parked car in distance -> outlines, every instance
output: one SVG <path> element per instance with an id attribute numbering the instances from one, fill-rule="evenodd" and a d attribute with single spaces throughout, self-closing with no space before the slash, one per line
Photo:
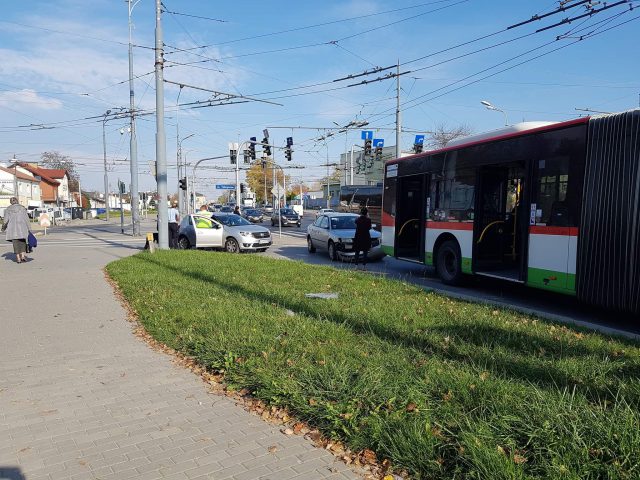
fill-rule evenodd
<path id="1" fill-rule="evenodd" d="M 326 213 L 330 213 L 334 212 L 334 210 L 330 208 L 320 208 L 316 213 L 316 219 L 320 216 Z"/>
<path id="2" fill-rule="evenodd" d="M 301 226 L 301 219 L 299 215 L 293 210 L 289 208 L 281 208 L 278 213 L 278 210 L 274 211 L 271 217 L 271 225 L 274 226 L 280 222 L 282 226 L 293 225 Z"/>
<path id="3" fill-rule="evenodd" d="M 318 250 L 323 250 L 328 252 L 329 258 L 333 261 L 341 259 L 351 259 L 355 257 L 355 253 L 353 250 L 353 241 L 355 234 L 357 214 L 345 213 L 329 212 L 319 216 L 307 229 L 307 244 L 309 253 L 314 253 Z M 372 241 L 372 246 L 368 253 L 368 259 L 373 260 L 382 259 L 385 255 L 381 247 L 381 233 L 373 229 L 373 225 L 370 233 Z"/>
<path id="4" fill-rule="evenodd" d="M 181 249 L 200 248 L 221 248 L 231 253 L 237 253 L 247 251 L 266 251 L 272 242 L 271 233 L 267 228 L 252 224 L 241 216 L 233 214 L 217 213 L 209 216 L 194 214 L 185 216 L 181 222 L 178 234 L 178 244 Z"/>
<path id="5" fill-rule="evenodd" d="M 223 213 L 233 213 L 234 208 L 230 206 L 226 205 L 219 208 L 218 212 Z"/>
<path id="6" fill-rule="evenodd" d="M 262 211 L 261 211 L 257 209 L 245 209 L 243 212 L 242 216 L 249 221 L 253 223 L 262 223 L 264 219 L 264 215 L 263 215 Z"/>
<path id="7" fill-rule="evenodd" d="M 273 213 L 274 209 L 272 205 L 268 204 L 266 204 L 261 207 L 261 210 L 265 213 L 263 214 L 268 216 Z"/>

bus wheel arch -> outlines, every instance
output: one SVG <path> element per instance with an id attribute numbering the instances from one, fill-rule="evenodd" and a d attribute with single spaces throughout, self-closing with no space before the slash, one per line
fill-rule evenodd
<path id="1" fill-rule="evenodd" d="M 445 233 L 438 238 L 434 246 L 434 262 L 437 273 L 444 284 L 451 285 L 460 285 L 464 277 L 462 270 L 462 260 L 461 249 L 458 241 L 453 234 Z"/>

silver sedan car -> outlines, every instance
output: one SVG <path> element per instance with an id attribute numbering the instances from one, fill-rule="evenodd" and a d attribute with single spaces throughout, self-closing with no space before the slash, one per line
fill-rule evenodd
<path id="1" fill-rule="evenodd" d="M 309 252 L 314 253 L 318 249 L 327 251 L 331 260 L 346 259 L 352 259 L 355 255 L 353 248 L 353 242 L 356 227 L 355 220 L 359 217 L 356 214 L 329 212 L 318 216 L 314 223 L 307 228 L 307 243 Z M 368 254 L 368 259 L 373 260 L 382 259 L 385 255 L 381 248 L 380 243 L 381 233 L 371 228 L 370 233 L 372 241 L 372 246 Z"/>
<path id="2" fill-rule="evenodd" d="M 178 246 L 183 249 L 198 248 L 222 248 L 231 253 L 236 253 L 246 251 L 266 251 L 272 243 L 271 233 L 267 228 L 252 224 L 241 216 L 234 214 L 216 213 L 212 215 L 188 215 L 182 220 L 178 234 Z"/>

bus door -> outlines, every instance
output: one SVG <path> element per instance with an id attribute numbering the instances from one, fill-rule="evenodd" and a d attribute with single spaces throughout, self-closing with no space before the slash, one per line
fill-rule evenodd
<path id="1" fill-rule="evenodd" d="M 395 257 L 422 263 L 424 261 L 425 213 L 427 191 L 425 184 L 428 176 L 424 175 L 411 176 L 398 178 L 396 219 L 395 226 Z"/>
<path id="2" fill-rule="evenodd" d="M 474 273 L 519 282 L 526 281 L 526 235 L 529 219 L 526 209 L 525 188 L 526 166 L 525 162 L 480 167 L 478 175 L 479 193 L 476 198 L 476 216 L 474 228 L 473 257 Z"/>

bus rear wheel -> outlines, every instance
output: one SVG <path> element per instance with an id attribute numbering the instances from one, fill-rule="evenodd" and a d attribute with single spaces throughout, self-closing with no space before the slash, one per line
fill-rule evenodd
<path id="1" fill-rule="evenodd" d="M 460 285 L 463 279 L 463 275 L 461 265 L 461 255 L 460 248 L 457 242 L 453 240 L 446 240 L 439 248 L 437 252 L 436 263 L 436 270 L 438 275 L 444 284 L 451 285 Z"/>

